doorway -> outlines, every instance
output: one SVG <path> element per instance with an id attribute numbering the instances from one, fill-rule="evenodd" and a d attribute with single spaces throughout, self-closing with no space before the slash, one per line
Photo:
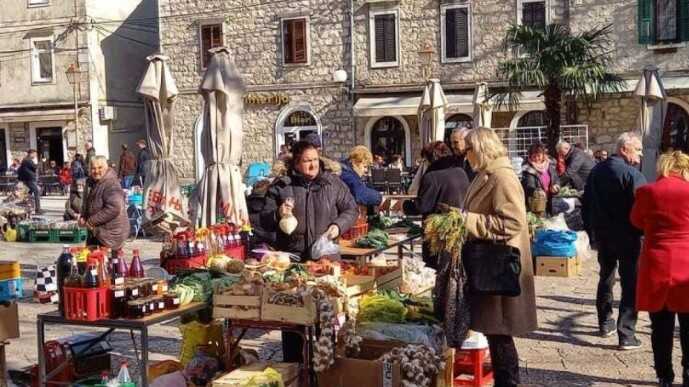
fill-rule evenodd
<path id="1" fill-rule="evenodd" d="M 51 127 L 47 128 L 36 128 L 37 151 L 39 160 L 45 159 L 47 161 L 55 161 L 58 166 L 63 165 L 64 161 L 62 130 L 62 127 Z"/>

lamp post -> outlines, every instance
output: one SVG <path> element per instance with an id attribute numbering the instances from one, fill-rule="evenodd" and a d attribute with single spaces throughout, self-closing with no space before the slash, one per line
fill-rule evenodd
<path id="1" fill-rule="evenodd" d="M 427 42 L 424 46 L 418 53 L 421 59 L 422 65 L 423 76 L 426 81 L 430 80 L 432 69 L 432 62 L 434 51 L 431 43 Z"/>
<path id="2" fill-rule="evenodd" d="M 80 72 L 78 64 L 70 64 L 68 68 L 65 72 L 69 83 L 73 86 L 74 117 L 74 125 L 75 141 L 74 146 L 78 151 L 78 111 L 79 113 L 78 104 L 78 95 L 80 80 Z"/>

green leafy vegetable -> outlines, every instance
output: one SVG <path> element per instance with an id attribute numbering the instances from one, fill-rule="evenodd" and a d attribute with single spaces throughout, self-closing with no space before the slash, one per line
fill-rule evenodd
<path id="1" fill-rule="evenodd" d="M 356 241 L 356 247 L 370 248 L 381 249 L 388 247 L 389 235 L 385 231 L 378 229 L 374 229 L 369 231 L 367 235 L 361 238 Z"/>

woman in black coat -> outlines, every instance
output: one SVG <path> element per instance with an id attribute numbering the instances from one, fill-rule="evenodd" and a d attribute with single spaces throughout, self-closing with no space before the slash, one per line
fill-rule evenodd
<path id="1" fill-rule="evenodd" d="M 462 160 L 453 155 L 449 147 L 441 141 L 436 141 L 425 146 L 422 155 L 431 164 L 422 179 L 417 197 L 412 206 L 406 206 L 405 211 L 409 214 L 420 214 L 424 220 L 429 215 L 441 212 L 439 207 L 441 203 L 452 207 L 461 208 L 470 183 L 466 173 L 463 168 Z M 428 245 L 424 242 L 422 249 L 422 254 L 424 261 L 430 267 L 438 269 L 438 257 L 430 254 Z"/>
<path id="2" fill-rule="evenodd" d="M 552 215 L 552 200 L 554 196 L 560 189 L 560 179 L 556 170 L 556 164 L 548 158 L 546 148 L 543 144 L 537 143 L 530 146 L 528 159 L 522 171 L 521 182 L 524 190 L 527 207 L 528 210 L 534 212 L 529 204 L 529 199 L 533 197 L 537 190 L 541 190 L 545 193 L 547 201 L 546 206 L 546 212 Z"/>

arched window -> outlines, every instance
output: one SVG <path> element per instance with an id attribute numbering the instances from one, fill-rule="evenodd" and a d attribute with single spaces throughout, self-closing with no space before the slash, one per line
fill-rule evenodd
<path id="1" fill-rule="evenodd" d="M 684 152 L 689 152 L 689 114 L 680 106 L 674 103 L 669 103 L 664 125 L 663 129 L 661 150 L 666 151 L 670 148 L 676 150 L 680 150 Z"/>
<path id="2" fill-rule="evenodd" d="M 371 142 L 370 146 L 373 153 L 381 155 L 388 161 L 395 155 L 401 155 L 404 161 L 406 157 L 405 131 L 401 122 L 395 118 L 391 117 L 383 117 L 373 125 L 370 136 Z"/>
<path id="3" fill-rule="evenodd" d="M 546 116 L 544 111 L 529 111 L 521 117 L 518 121 L 517 126 L 518 128 L 525 127 L 533 127 L 546 126 Z"/>
<path id="4" fill-rule="evenodd" d="M 471 116 L 464 114 L 456 114 L 446 119 L 445 124 L 445 128 L 444 139 L 446 143 L 449 142 L 449 138 L 453 130 L 458 129 L 465 127 L 471 128 L 473 124 L 473 119 Z"/>
<path id="5" fill-rule="evenodd" d="M 311 112 L 306 109 L 297 108 L 291 111 L 284 111 L 280 116 L 284 118 L 279 118 L 276 127 L 276 152 L 279 152 L 281 145 L 290 145 L 304 139 L 309 133 L 315 133 L 321 136 L 320 126 L 317 119 Z"/>

